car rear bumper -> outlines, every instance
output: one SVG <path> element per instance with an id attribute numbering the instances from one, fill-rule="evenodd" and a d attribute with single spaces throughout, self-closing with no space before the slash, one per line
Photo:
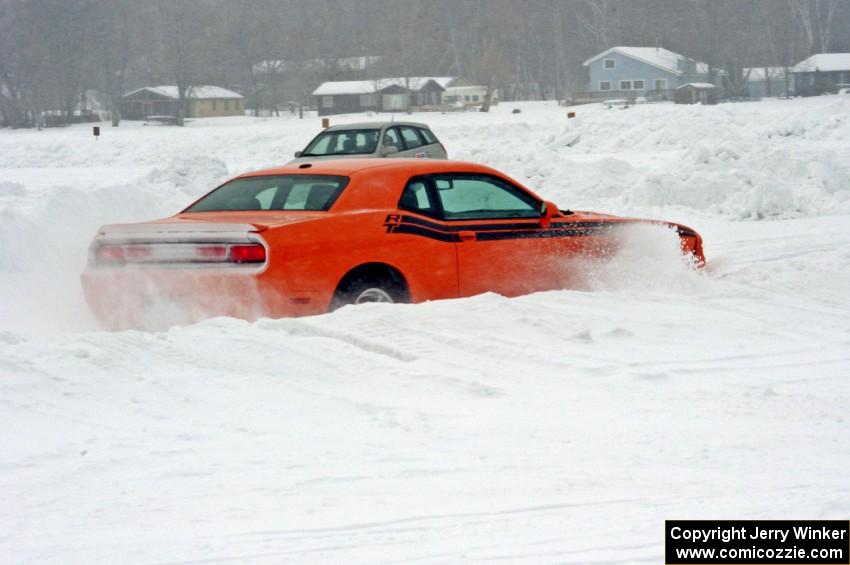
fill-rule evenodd
<path id="1" fill-rule="evenodd" d="M 263 317 L 280 317 L 305 315 L 324 311 L 325 307 L 308 295 L 291 296 L 255 272 L 242 272 L 238 269 L 89 268 L 81 276 L 82 287 L 90 309 L 101 324 L 110 329 L 136 328 L 141 329 L 159 329 L 173 325 L 186 324 L 217 316 L 228 316 L 251 320 Z"/>

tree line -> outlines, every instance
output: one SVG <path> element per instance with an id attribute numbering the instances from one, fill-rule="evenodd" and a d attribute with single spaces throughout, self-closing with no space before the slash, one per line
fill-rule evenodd
<path id="1" fill-rule="evenodd" d="M 144 0 L 0 0 L 0 118 L 5 125 L 33 125 L 45 111 L 70 116 L 93 105 L 111 113 L 114 126 L 120 121 L 120 97 L 129 90 L 144 85 L 177 84 L 181 99 L 194 84 L 214 84 L 240 90 L 254 108 L 280 103 L 266 96 L 268 68 L 260 62 L 286 62 L 277 71 L 290 76 L 288 97 L 305 103 L 317 83 L 348 76 L 340 61 L 357 55 L 376 58 L 365 74 L 372 76 L 458 76 L 499 89 L 504 100 L 561 98 L 569 91 L 586 89 L 583 60 L 614 45 L 660 46 L 708 63 L 712 69 L 726 71 L 734 88 L 746 67 L 791 66 L 815 52 L 850 51 L 850 0 L 469 0 Z"/>

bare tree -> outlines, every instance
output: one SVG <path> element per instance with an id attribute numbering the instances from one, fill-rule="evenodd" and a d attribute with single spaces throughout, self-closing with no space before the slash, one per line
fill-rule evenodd
<path id="1" fill-rule="evenodd" d="M 125 81 L 132 54 L 131 38 L 135 32 L 131 21 L 133 10 L 133 0 L 98 0 L 93 11 L 94 37 L 93 48 L 99 55 L 99 83 L 107 97 L 112 127 L 118 127 L 121 119 L 121 103 L 125 88 Z"/>
<path id="2" fill-rule="evenodd" d="M 159 19 L 158 23 L 163 49 L 164 63 L 176 85 L 178 98 L 175 120 L 176 125 L 183 126 L 185 122 L 185 115 L 188 108 L 190 91 L 200 62 L 198 56 L 199 30 L 197 12 L 190 10 L 191 6 L 189 2 L 179 1 L 160 0 L 157 5 Z"/>
<path id="3" fill-rule="evenodd" d="M 839 0 L 790 0 L 790 5 L 799 21 L 807 39 L 807 54 L 811 54 L 817 45 L 821 53 L 829 52 L 832 24 L 839 4 Z"/>

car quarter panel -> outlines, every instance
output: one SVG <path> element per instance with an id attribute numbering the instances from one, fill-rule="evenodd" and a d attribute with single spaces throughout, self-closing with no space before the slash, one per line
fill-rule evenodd
<path id="1" fill-rule="evenodd" d="M 325 218 L 269 230 L 264 235 L 273 251 L 273 256 L 268 269 L 267 277 L 285 281 L 286 293 L 295 299 L 309 299 L 316 307 L 316 312 L 326 311 L 331 302 L 335 290 L 345 275 L 358 266 L 371 263 L 382 263 L 394 268 L 404 276 L 412 301 L 453 298 L 458 296 L 456 250 L 451 243 L 401 234 L 392 234 L 393 217 L 398 214 L 395 210 L 386 208 L 330 214 Z"/>

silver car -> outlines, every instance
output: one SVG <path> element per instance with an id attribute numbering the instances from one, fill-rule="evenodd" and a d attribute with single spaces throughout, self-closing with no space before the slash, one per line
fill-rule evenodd
<path id="1" fill-rule="evenodd" d="M 368 122 L 341 125 L 330 127 L 324 130 L 309 143 L 304 150 L 295 153 L 295 158 L 290 163 L 328 159 L 389 157 L 447 159 L 447 151 L 427 125 L 413 122 Z"/>

